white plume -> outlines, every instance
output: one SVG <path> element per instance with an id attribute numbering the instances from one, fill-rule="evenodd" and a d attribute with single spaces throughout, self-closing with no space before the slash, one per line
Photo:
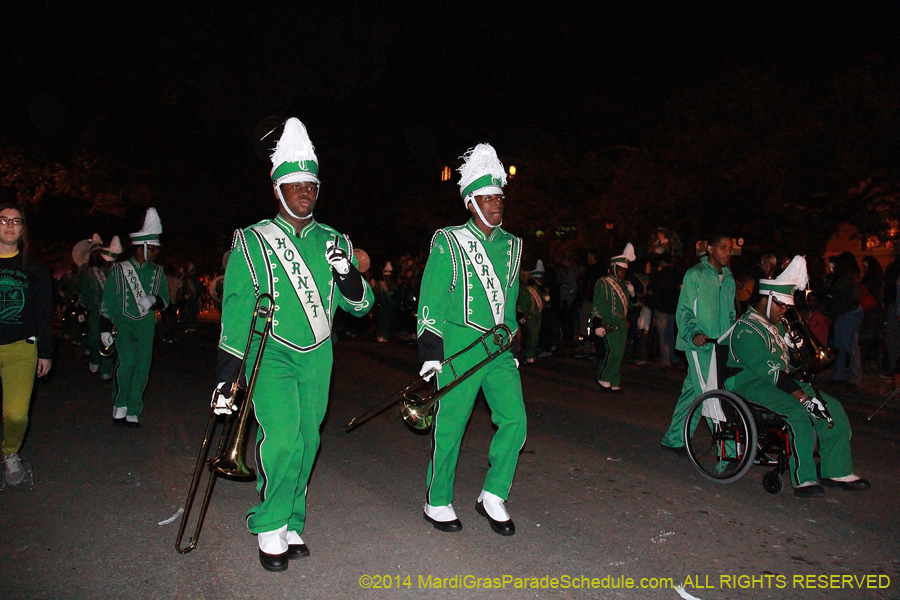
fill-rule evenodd
<path id="1" fill-rule="evenodd" d="M 622 255 L 630 262 L 634 262 L 636 259 L 636 257 L 633 245 L 631 243 L 627 243 Z"/>
<path id="2" fill-rule="evenodd" d="M 807 289 L 808 283 L 807 264 L 804 256 L 797 255 L 791 261 L 787 267 L 775 280 L 779 284 L 791 284 L 795 285 L 795 289 L 801 291 Z"/>
<path id="3" fill-rule="evenodd" d="M 464 161 L 463 165 L 458 169 L 460 176 L 459 187 L 463 189 L 478 178 L 489 174 L 501 180 L 501 187 L 506 185 L 507 179 L 504 166 L 499 159 L 494 148 L 490 144 L 482 143 L 469 150 L 461 157 Z"/>
<path id="4" fill-rule="evenodd" d="M 318 160 L 304 124 L 296 118 L 291 117 L 287 120 L 282 134 L 271 157 L 273 168 L 277 168 L 281 164 L 287 162 L 295 162 L 312 160 L 318 164 Z"/>

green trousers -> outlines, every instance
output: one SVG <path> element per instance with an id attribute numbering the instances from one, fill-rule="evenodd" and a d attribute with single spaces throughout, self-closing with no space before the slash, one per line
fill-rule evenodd
<path id="1" fill-rule="evenodd" d="M 253 396 L 255 415 L 259 425 L 256 447 L 258 505 L 247 513 L 248 528 L 253 534 L 273 531 L 287 525 L 289 531 L 302 532 L 305 527 L 307 486 L 320 443 L 320 429 L 327 407 L 333 359 L 330 340 L 312 352 L 300 353 L 289 349 L 270 339 L 266 346 Z M 248 381 L 257 352 L 255 347 L 248 358 L 247 367 Z"/>
<path id="2" fill-rule="evenodd" d="M 507 500 L 520 452 L 526 440 L 526 417 L 520 378 L 512 353 L 507 351 L 452 390 L 438 402 L 432 432 L 432 452 L 427 474 L 427 503 L 436 506 L 445 506 L 453 501 L 456 469 L 461 441 L 473 409 L 478 390 L 482 388 L 491 413 L 491 420 L 497 428 L 492 440 L 488 454 L 489 467 L 482 489 Z M 443 333 L 445 356 L 450 356 L 478 338 L 481 333 L 476 330 L 446 324 Z M 484 349 L 479 345 L 453 362 L 457 373 L 461 374 L 485 358 Z M 446 365 L 438 378 L 440 388 L 448 385 L 454 378 Z M 489 340 L 488 348 L 496 348 Z"/>
<path id="3" fill-rule="evenodd" d="M 613 325 L 617 328 L 609 332 L 602 338 L 606 351 L 604 358 L 600 361 L 597 378 L 601 381 L 609 382 L 611 386 L 618 387 L 621 381 L 621 367 L 625 352 L 627 340 L 627 321 L 623 320 L 617 320 L 608 322 L 608 325 Z"/>
<path id="4" fill-rule="evenodd" d="M 660 443 L 664 446 L 676 448 L 684 447 L 684 424 L 687 413 L 695 399 L 705 391 L 716 388 L 716 381 L 708 382 L 714 352 L 712 344 L 685 351 L 689 370 L 683 383 L 682 390 L 676 404 L 669 428 Z M 691 425 L 691 432 L 693 432 L 700 414 Z"/>
<path id="5" fill-rule="evenodd" d="M 90 364 L 100 364 L 99 373 L 102 375 L 108 375 L 112 373 L 114 365 L 114 361 L 112 356 L 105 357 L 101 356 L 99 351 L 101 344 L 99 326 L 100 317 L 99 312 L 99 308 L 89 310 L 88 321 L 88 327 L 86 341 L 86 347 L 90 353 Z"/>
<path id="6" fill-rule="evenodd" d="M 521 329 L 524 337 L 523 349 L 524 349 L 523 355 L 525 359 L 535 359 L 539 336 L 542 321 L 542 317 L 539 313 L 538 315 L 527 318 Z"/>
<path id="7" fill-rule="evenodd" d="M 28 412 L 36 374 L 37 358 L 37 346 L 24 340 L 0 346 L 0 382 L 2 382 L 3 413 L 3 432 L 2 451 L 4 455 L 18 452 L 22 444 L 28 425 Z"/>
<path id="8" fill-rule="evenodd" d="M 114 407 L 127 407 L 127 416 L 139 416 L 143 408 L 143 393 L 148 381 L 151 366 L 156 317 L 155 311 L 152 315 L 140 320 L 124 320 L 116 325 L 118 332 L 116 339 L 117 359 L 112 391 Z"/>
<path id="9" fill-rule="evenodd" d="M 726 388 L 750 402 L 763 406 L 786 419 L 791 442 L 790 475 L 794 486 L 810 481 L 818 481 L 817 467 L 813 455 L 817 435 L 819 443 L 821 477 L 828 478 L 844 477 L 853 473 L 850 446 L 851 431 L 847 416 L 838 400 L 824 393 L 820 398 L 826 404 L 836 426 L 829 428 L 827 421 L 815 419 L 799 401 L 792 395 L 780 390 L 772 384 L 761 380 L 746 370 L 726 381 Z M 807 394 L 814 395 L 812 388 L 804 383 L 799 383 Z"/>

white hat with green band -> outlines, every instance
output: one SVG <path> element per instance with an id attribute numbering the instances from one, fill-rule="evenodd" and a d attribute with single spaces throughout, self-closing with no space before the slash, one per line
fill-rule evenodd
<path id="1" fill-rule="evenodd" d="M 137 232 L 129 234 L 132 245 L 149 245 L 160 246 L 160 236 L 162 232 L 162 228 L 161 221 L 155 208 L 152 207 L 147 209 L 142 228 Z"/>
<path id="2" fill-rule="evenodd" d="M 625 248 L 622 254 L 614 256 L 610 259 L 610 266 L 618 266 L 628 269 L 628 262 L 635 262 L 636 257 L 633 245 L 631 243 L 627 243 Z"/>
<path id="3" fill-rule="evenodd" d="M 481 220 L 487 225 L 492 227 L 484 218 L 476 202 L 472 201 L 475 196 L 504 194 L 502 188 L 506 185 L 507 179 L 504 166 L 499 159 L 495 150 L 490 144 L 482 143 L 469 150 L 462 156 L 464 163 L 458 170 L 461 176 L 459 183 L 460 191 L 466 208 L 471 201 Z"/>
<path id="4" fill-rule="evenodd" d="M 287 207 L 280 188 L 281 184 L 299 182 L 310 182 L 320 186 L 318 160 L 304 124 L 296 118 L 291 117 L 285 122 L 284 129 L 282 134 L 271 157 L 272 167 L 270 174 L 273 185 L 284 209 L 295 218 L 300 218 Z"/>
<path id="5" fill-rule="evenodd" d="M 798 255 L 793 258 L 787 268 L 775 279 L 759 279 L 759 295 L 769 297 L 769 307 L 773 298 L 783 304 L 794 305 L 794 290 L 805 290 L 808 284 L 807 264 L 804 257 Z"/>

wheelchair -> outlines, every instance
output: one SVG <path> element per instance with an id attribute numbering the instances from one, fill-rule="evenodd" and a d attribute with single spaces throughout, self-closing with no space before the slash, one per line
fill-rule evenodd
<path id="1" fill-rule="evenodd" d="M 783 489 L 783 474 L 788 469 L 791 447 L 787 423 L 782 417 L 761 406 L 746 401 L 734 393 L 720 389 L 704 392 L 692 403 L 685 420 L 684 432 L 685 446 L 689 460 L 701 476 L 715 483 L 726 484 L 736 481 L 745 475 L 754 464 L 769 468 L 762 478 L 762 484 L 767 493 L 776 494 Z"/>

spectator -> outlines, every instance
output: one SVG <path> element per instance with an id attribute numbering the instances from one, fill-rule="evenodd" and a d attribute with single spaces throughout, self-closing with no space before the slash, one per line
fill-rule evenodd
<path id="1" fill-rule="evenodd" d="M 28 415 L 35 377 L 43 377 L 51 369 L 52 331 L 52 289 L 47 269 L 28 255 L 28 229 L 24 213 L 15 204 L 0 205 L 0 274 L 2 297 L 9 300 L 0 313 L 0 383 L 2 387 L 3 411 L 3 436 L 2 447 L 5 482 L 16 487 L 25 481 L 28 470 L 18 455 L 28 427 Z"/>
<path id="2" fill-rule="evenodd" d="M 862 377 L 861 358 L 858 339 L 864 311 L 860 305 L 861 294 L 860 283 L 860 269 L 853 254 L 849 252 L 843 252 L 836 259 L 834 275 L 834 284 L 828 312 L 834 321 L 834 345 L 839 349 L 840 353 L 832 371 L 831 381 L 837 383 L 845 383 L 854 387 L 860 385 Z"/>
<path id="3" fill-rule="evenodd" d="M 681 284 L 680 275 L 665 257 L 658 264 L 658 271 L 652 275 L 648 288 L 648 299 L 653 309 L 657 329 L 659 336 L 660 363 L 665 367 L 678 365 L 678 359 L 676 353 L 676 313 Z"/>

